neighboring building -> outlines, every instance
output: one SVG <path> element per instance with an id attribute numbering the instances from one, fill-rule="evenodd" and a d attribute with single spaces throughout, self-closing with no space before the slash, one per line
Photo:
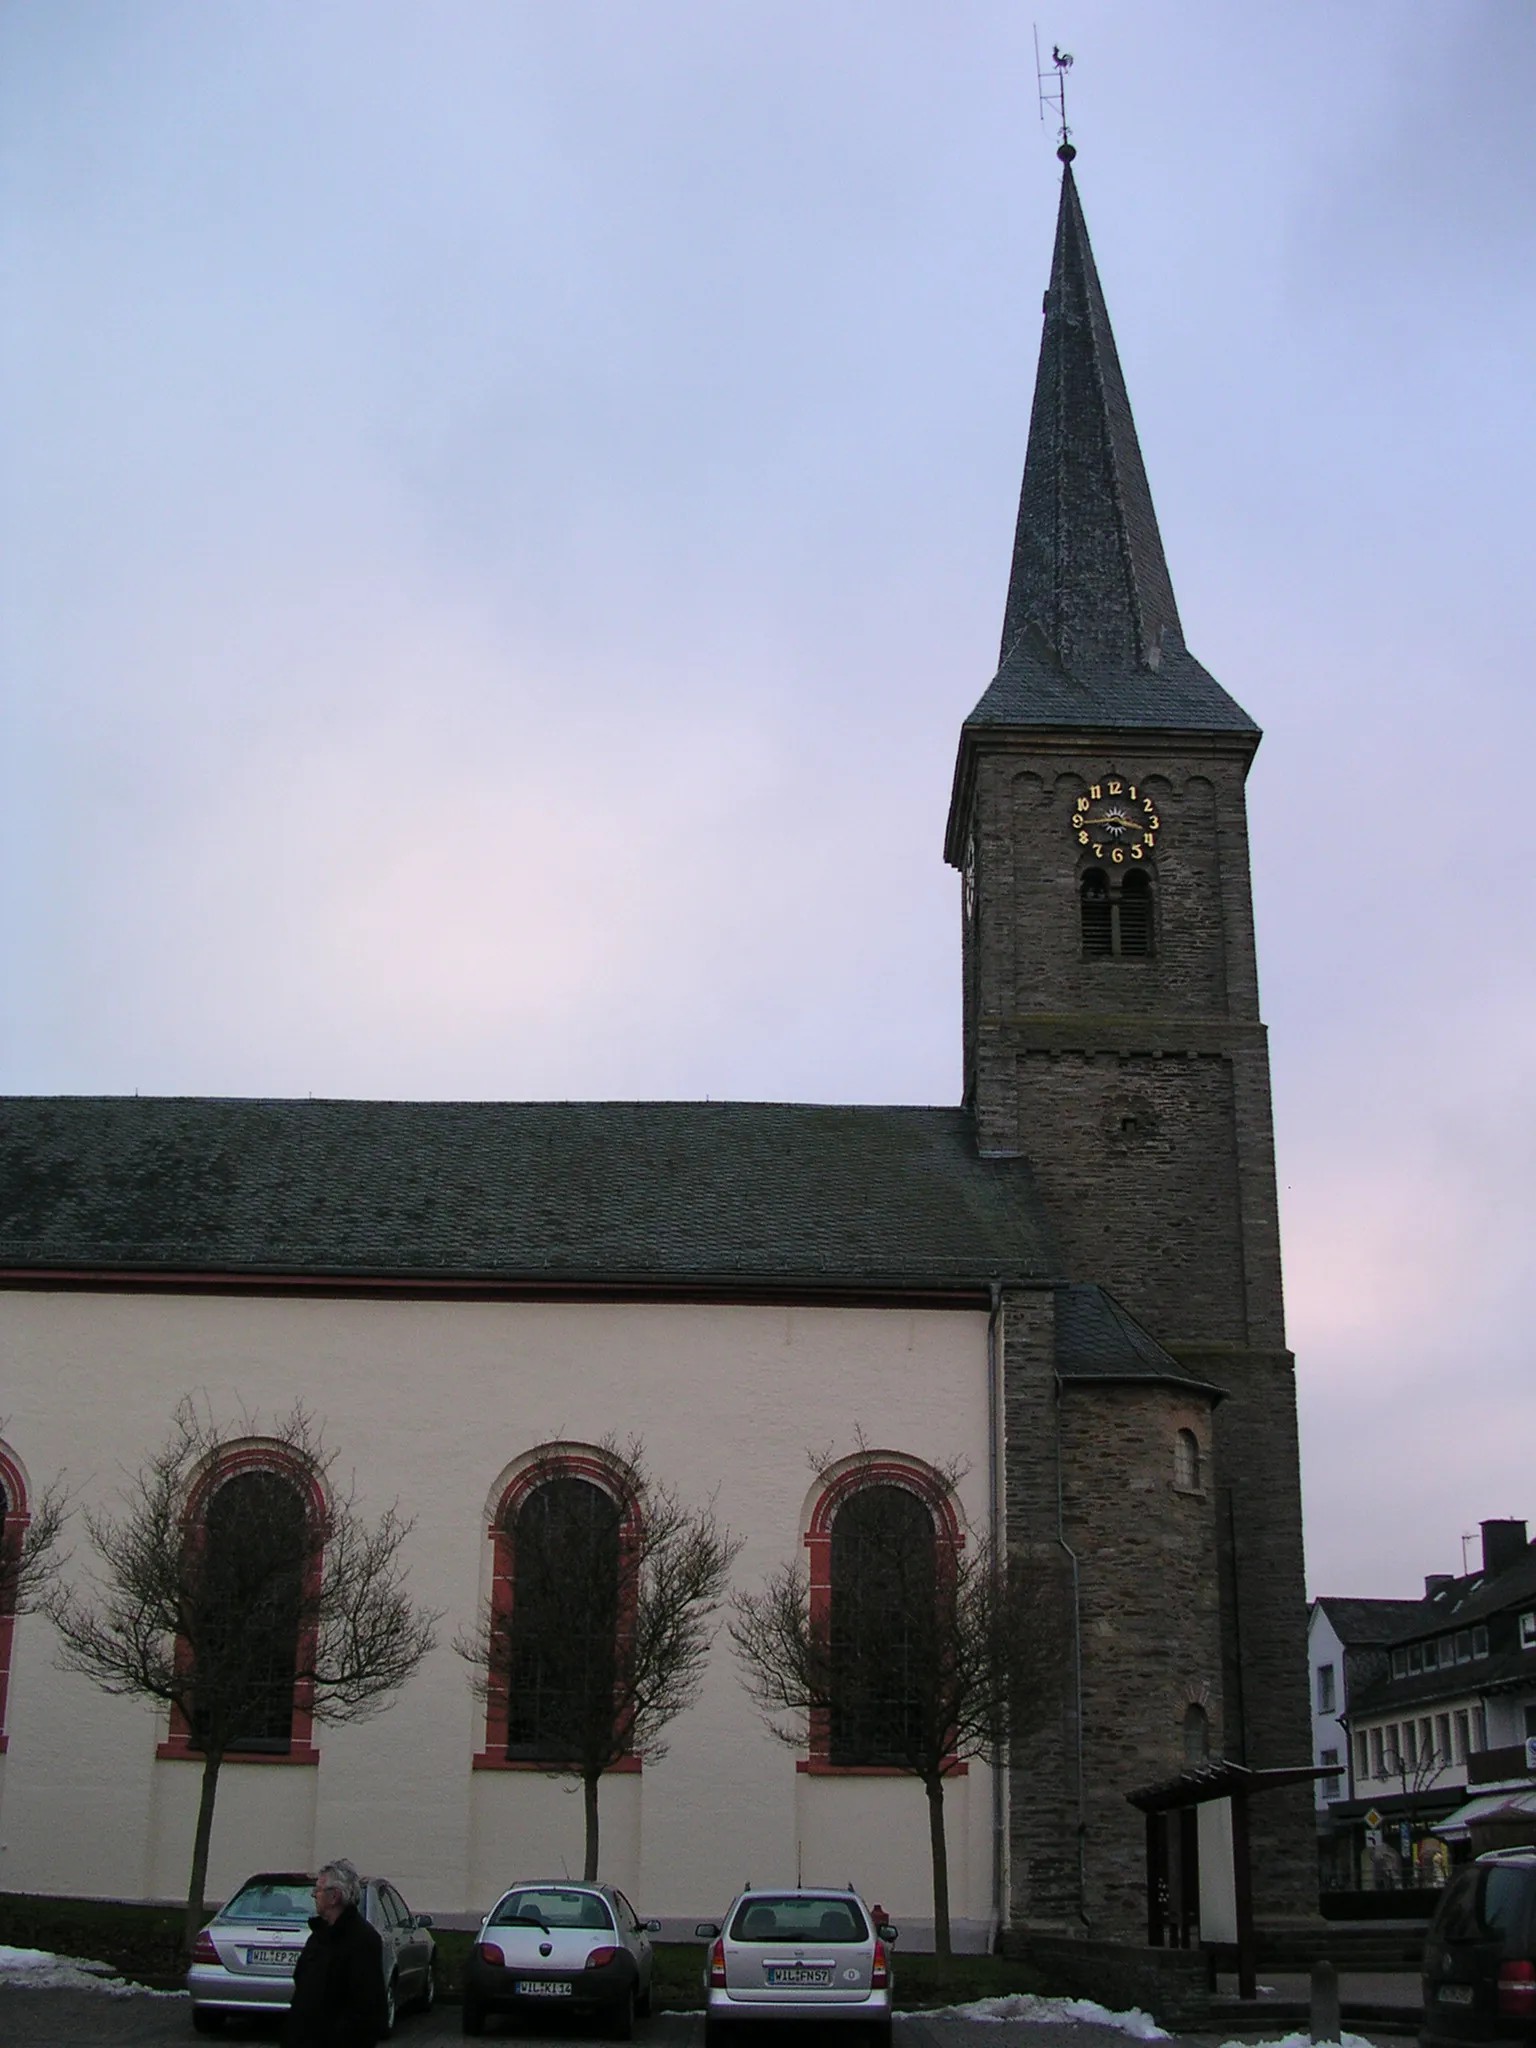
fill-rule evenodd
<path id="1" fill-rule="evenodd" d="M 1389 1667 L 1389 1645 L 1404 1629 L 1411 1627 L 1421 1608 L 1417 1600 L 1324 1598 L 1312 1602 L 1309 1618 L 1309 1659 L 1314 1765 L 1331 1769 L 1331 1775 L 1316 1781 L 1315 1798 L 1317 1813 L 1320 1886 L 1322 1890 L 1359 1888 L 1357 1829 L 1339 1826 L 1337 1818 L 1355 1797 L 1354 1755 L 1349 1732 L 1349 1705 L 1359 1692 L 1384 1675 Z"/>
<path id="2" fill-rule="evenodd" d="M 1536 1551 L 1521 1520 L 1482 1522 L 1483 1568 L 1475 1574 L 1431 1576 L 1422 1601 L 1406 1602 L 1317 1601 L 1313 1606 L 1312 1643 L 1315 1754 L 1334 1746 L 1349 1764 L 1341 1795 L 1326 1802 L 1324 1865 L 1341 1887 L 1438 1881 L 1444 1873 L 1444 1843 L 1495 1846 L 1536 1839 L 1536 1797 L 1528 1814 L 1520 1803 L 1536 1789 L 1536 1774 L 1527 1770 L 1526 1738 L 1536 1735 Z M 1318 1713 L 1332 1644 L 1345 1643 L 1346 1689 L 1334 1715 Z"/>
<path id="3" fill-rule="evenodd" d="M 416 1519 L 414 1587 L 455 1633 L 493 1586 L 510 1587 L 535 1455 L 554 1445 L 573 1485 L 623 1492 L 602 1440 L 643 1434 L 652 1468 L 742 1532 L 741 1584 L 802 1556 L 836 1617 L 839 1521 L 857 1482 L 899 1488 L 921 1504 L 937 1547 L 992 1532 L 1052 1573 L 1070 1559 L 1069 1704 L 1020 1744 L 1006 1782 L 977 1763 L 949 1784 L 954 1915 L 980 1941 L 999 1920 L 1139 1939 L 1146 1923 L 1144 1824 L 1125 1796 L 1215 1752 L 1259 1769 L 1306 1763 L 1302 1551 L 1292 1358 L 1284 1338 L 1266 1035 L 1260 1018 L 1243 790 L 1260 732 L 1187 650 L 1067 152 L 998 672 L 961 731 L 945 852 L 963 875 L 963 1103 L 951 1109 L 762 1105 L 10 1100 L 0 1125 L 0 1344 L 4 1345 L 8 1512 L 60 1466 L 99 1505 L 191 1391 L 225 1414 L 313 1405 L 370 1505 L 398 1498 Z M 579 1855 L 580 1808 L 515 1733 L 444 1647 L 383 1719 L 328 1733 L 282 1696 L 246 1756 L 227 1764 L 212 1855 L 215 1891 L 261 1864 L 302 1867 L 339 1850 L 396 1874 L 413 1901 L 449 1911 L 479 1907 L 504 1880 Z M 764 1733 L 722 1643 L 665 1759 L 604 1785 L 604 1868 L 649 1912 L 687 1921 L 717 1908 L 743 1877 L 858 1879 L 916 1928 L 928 1917 L 928 1841 L 922 1792 L 865 1756 L 814 1740 L 797 1760 Z M 46 1625 L 27 1616 L 14 1629 L 0 1889 L 168 1896 L 183 1882 L 197 1780 L 194 1739 L 53 1669 Z M 1316 1897 L 1305 1787 L 1254 1802 L 1254 1886 L 1260 1910 L 1305 1911 Z M 862 1438 L 879 1457 L 813 1476 L 807 1450 L 852 1454 Z"/>

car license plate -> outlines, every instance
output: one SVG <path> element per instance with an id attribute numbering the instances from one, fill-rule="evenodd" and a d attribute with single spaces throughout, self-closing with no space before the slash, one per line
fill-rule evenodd
<path id="1" fill-rule="evenodd" d="M 1462 1984 L 1442 1984 L 1437 1993 L 1439 2002 L 1462 2005 L 1470 2005 L 1473 2001 L 1474 1993 L 1472 1985 Z"/>
<path id="2" fill-rule="evenodd" d="M 275 1966 L 291 1968 L 295 1962 L 299 1951 L 295 1949 L 285 1948 L 252 1948 L 247 1951 L 248 1966 Z"/>
<path id="3" fill-rule="evenodd" d="M 832 1969 L 795 1965 L 767 1965 L 765 1969 L 767 1983 L 773 1987 L 829 1987 L 832 1980 Z"/>
<path id="4" fill-rule="evenodd" d="M 518 1994 L 541 1996 L 567 1996 L 571 1994 L 572 1987 L 569 1981 L 532 1979 L 534 1980 L 520 1980 L 516 1983 L 515 1990 Z"/>

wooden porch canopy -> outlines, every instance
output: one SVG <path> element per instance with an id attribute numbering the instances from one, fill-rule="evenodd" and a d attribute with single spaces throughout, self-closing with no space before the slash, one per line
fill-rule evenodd
<path id="1" fill-rule="evenodd" d="M 1311 1766 L 1255 1770 L 1222 1759 L 1187 1770 L 1174 1779 L 1126 1794 L 1129 1801 L 1146 1815 L 1148 1945 L 1190 1948 L 1196 1938 L 1206 1947 L 1225 1946 L 1195 1932 L 1202 1927 L 1198 1808 L 1215 1800 L 1231 1802 L 1231 1918 L 1234 1925 L 1240 1998 L 1253 1999 L 1257 1994 L 1248 1802 L 1254 1795 L 1335 1774 L 1330 1770 Z M 1177 1814 L 1177 1898 L 1170 1880 L 1170 1819 Z"/>

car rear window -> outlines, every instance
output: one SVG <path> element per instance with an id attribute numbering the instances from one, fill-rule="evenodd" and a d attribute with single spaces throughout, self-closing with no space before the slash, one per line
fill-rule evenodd
<path id="1" fill-rule="evenodd" d="M 741 1902 L 730 1928 L 731 1940 L 757 1943 L 792 1942 L 863 1943 L 869 1939 L 868 1925 L 858 1903 L 851 1899 L 758 1895 Z"/>
<path id="2" fill-rule="evenodd" d="M 308 1876 L 266 1877 L 253 1880 L 241 1889 L 223 1908 L 221 1918 L 240 1920 L 257 1920 L 269 1918 L 309 1918 L 314 1912 L 312 1881 Z"/>
<path id="3" fill-rule="evenodd" d="M 1471 1868 L 1456 1875 L 1439 1911 L 1434 1933 L 1445 1942 L 1471 1942 L 1501 1939 L 1509 1950 L 1523 1947 L 1536 1883 L 1536 1867 L 1498 1864 Z"/>
<path id="4" fill-rule="evenodd" d="M 491 1924 L 501 1926 L 516 1923 L 519 1919 L 537 1920 L 550 1929 L 570 1928 L 594 1931 L 613 1931 L 613 1921 L 607 1902 L 597 1893 L 552 1888 L 525 1888 L 508 1894 L 495 1908 Z"/>

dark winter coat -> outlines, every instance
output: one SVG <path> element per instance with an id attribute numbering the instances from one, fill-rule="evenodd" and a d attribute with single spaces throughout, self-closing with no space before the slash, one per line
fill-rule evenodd
<path id="1" fill-rule="evenodd" d="M 333 1924 L 318 1917 L 310 1919 L 311 1934 L 295 1966 L 294 1995 L 284 2039 L 285 2048 L 374 2048 L 387 2032 L 387 2010 L 381 1938 L 353 1905 L 347 1905 Z"/>

